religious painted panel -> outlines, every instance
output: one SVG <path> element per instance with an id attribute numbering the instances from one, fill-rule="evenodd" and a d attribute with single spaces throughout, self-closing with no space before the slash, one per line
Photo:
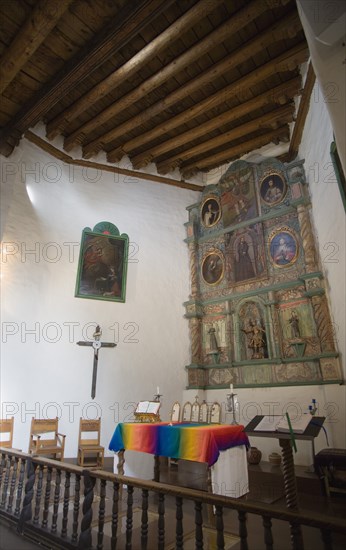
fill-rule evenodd
<path id="1" fill-rule="evenodd" d="M 254 177 L 252 168 L 246 167 L 235 173 L 231 170 L 226 172 L 220 181 L 221 197 L 221 203 L 224 227 L 244 221 L 249 220 L 257 216 L 258 211 L 257 204 L 254 181 Z"/>
<path id="2" fill-rule="evenodd" d="M 270 258 L 273 265 L 278 268 L 284 268 L 290 266 L 296 262 L 298 256 L 299 250 L 298 240 L 293 231 L 287 227 L 283 227 L 275 230 L 270 236 L 268 245 Z"/>
<path id="3" fill-rule="evenodd" d="M 101 222 L 92 229 L 88 227 L 83 230 L 80 250 L 77 279 L 75 293 L 76 297 L 95 299 L 118 302 L 125 302 L 129 239 L 126 234 L 120 235 L 119 231 L 116 226 L 108 222 Z"/>
<path id="4" fill-rule="evenodd" d="M 221 208 L 220 203 L 218 197 L 214 196 L 210 196 L 202 203 L 201 210 L 201 220 L 204 227 L 209 228 L 215 226 L 221 218 Z"/>
<path id="5" fill-rule="evenodd" d="M 285 198 L 287 191 L 287 186 L 286 182 L 284 178 L 280 173 L 276 172 L 272 172 L 264 177 L 260 183 L 260 195 L 262 200 L 265 204 L 269 206 L 273 206 L 278 204 Z"/>
<path id="6" fill-rule="evenodd" d="M 207 254 L 204 258 L 202 262 L 202 276 L 204 281 L 209 285 L 215 285 L 221 282 L 224 276 L 225 266 L 225 261 L 224 256 L 221 251 L 216 249 Z"/>
<path id="7" fill-rule="evenodd" d="M 262 224 L 258 223 L 236 231 L 232 234 L 228 234 L 226 238 L 226 250 L 229 260 L 227 263 L 229 272 L 228 277 L 231 282 L 238 283 L 249 280 L 261 278 L 266 275 L 266 268 L 264 244 L 264 239 L 263 235 Z"/>

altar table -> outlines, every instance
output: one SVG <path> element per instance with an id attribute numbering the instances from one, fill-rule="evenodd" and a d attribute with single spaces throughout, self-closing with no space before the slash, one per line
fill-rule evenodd
<path id="1" fill-rule="evenodd" d="M 248 492 L 248 476 L 246 454 L 246 449 L 249 445 L 249 441 L 242 425 L 217 425 L 177 422 L 167 423 L 118 423 L 108 448 L 120 454 L 123 450 L 140 452 L 142 458 L 146 457 L 142 453 L 173 458 L 206 463 L 209 467 L 213 492 L 237 498 Z M 125 475 L 134 475 L 138 477 L 143 477 L 143 468 L 145 460 L 140 459 L 140 463 L 129 472 L 125 470 Z M 158 479 L 157 474 L 154 479 Z"/>

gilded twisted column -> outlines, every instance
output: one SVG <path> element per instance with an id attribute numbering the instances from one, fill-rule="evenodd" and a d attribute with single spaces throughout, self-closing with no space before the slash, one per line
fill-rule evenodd
<path id="1" fill-rule="evenodd" d="M 305 257 L 306 271 L 310 273 L 316 271 L 317 257 L 316 249 L 314 240 L 310 218 L 307 208 L 303 205 L 299 205 L 297 208 L 298 215 L 304 252 Z"/>
<path id="2" fill-rule="evenodd" d="M 191 342 L 191 359 L 192 363 L 197 364 L 201 361 L 201 350 L 202 348 L 201 343 L 202 339 L 201 330 L 201 322 L 200 318 L 196 317 L 189 318 L 189 323 Z"/>
<path id="3" fill-rule="evenodd" d="M 318 334 L 321 346 L 322 352 L 336 351 L 334 338 L 334 334 L 333 327 L 331 321 L 328 307 L 327 302 L 325 295 L 314 295 L 311 299 L 313 307 L 314 316 Z"/>
<path id="4" fill-rule="evenodd" d="M 197 260 L 197 244 L 193 241 L 188 244 L 190 259 L 189 263 L 190 269 L 191 292 L 191 298 L 196 298 L 199 293 L 198 277 L 197 268 L 198 263 Z"/>

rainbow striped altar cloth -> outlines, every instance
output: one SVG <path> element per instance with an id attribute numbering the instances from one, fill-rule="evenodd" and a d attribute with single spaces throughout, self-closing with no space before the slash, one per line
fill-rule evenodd
<path id="1" fill-rule="evenodd" d="M 176 422 L 172 423 L 118 423 L 109 445 L 110 450 L 117 452 L 123 449 L 143 452 L 155 455 L 207 463 L 210 467 L 217 462 L 220 452 L 230 448 L 244 445 L 250 447 L 249 441 L 242 425 L 206 424 Z"/>

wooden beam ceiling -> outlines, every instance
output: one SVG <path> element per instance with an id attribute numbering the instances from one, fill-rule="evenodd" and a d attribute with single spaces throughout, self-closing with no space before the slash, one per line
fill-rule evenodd
<path id="1" fill-rule="evenodd" d="M 295 11 L 292 15 L 276 23 L 269 31 L 265 31 L 252 40 L 251 40 L 218 63 L 210 68 L 194 79 L 178 89 L 122 125 L 118 126 L 83 147 L 83 155 L 87 158 L 100 150 L 106 145 L 125 133 L 150 120 L 154 117 L 202 87 L 206 86 L 215 79 L 234 68 L 239 64 L 245 61 L 274 42 L 287 36 L 299 31 L 300 26 L 298 16 Z M 130 153 L 131 150 L 126 144 L 122 146 L 122 155 L 116 159 L 120 160 L 121 156 Z"/>
<path id="2" fill-rule="evenodd" d="M 300 64 L 307 60 L 308 54 L 306 43 L 303 42 L 275 59 L 262 66 L 239 80 L 230 84 L 218 92 L 210 96 L 193 107 L 183 112 L 176 116 L 171 117 L 168 121 L 158 126 L 123 145 L 120 150 L 112 151 L 106 157 L 114 162 L 115 158 L 123 157 L 123 150 L 127 153 L 159 137 L 161 137 L 173 129 L 182 125 L 208 110 L 210 110 L 222 104 L 226 101 L 261 82 L 275 71 L 277 73 L 288 71 L 297 64 Z"/>
<path id="3" fill-rule="evenodd" d="M 170 5 L 175 0 L 131 0 L 131 4 L 127 3 L 114 19 L 92 39 L 91 43 L 86 44 L 74 57 L 67 61 L 63 68 L 28 101 L 19 111 L 10 123 L 4 128 L 0 130 L 0 152 L 6 156 L 10 154 L 25 130 L 33 126 L 64 96 L 86 79 L 91 73 L 120 48 L 126 46 L 151 19 L 158 15 Z M 24 46 L 20 37 L 18 47 Z M 57 4 L 56 0 L 52 0 L 52 4 Z M 21 36 L 21 31 L 17 36 Z M 4 56 L 8 56 L 6 51 Z"/>
<path id="4" fill-rule="evenodd" d="M 261 14 L 267 7 L 266 0 L 253 0 L 250 4 L 241 10 L 233 17 L 214 30 L 206 37 L 163 68 L 132 91 L 121 98 L 80 127 L 67 137 L 64 142 L 64 147 L 68 152 L 75 146 L 83 143 L 98 126 L 108 121 L 122 111 L 145 96 L 164 83 L 178 72 L 194 62 L 203 55 L 226 39 L 232 33 L 237 29 L 237 31 Z M 84 102 L 84 109 L 90 107 L 90 101 Z M 207 0 L 207 6 L 214 8 L 214 3 Z"/>
<path id="5" fill-rule="evenodd" d="M 153 162 L 159 174 L 180 173 L 186 179 L 200 170 L 207 171 L 272 142 L 289 143 L 290 158 L 297 154 L 314 79 L 310 68 L 297 113 L 295 99 L 301 92 L 300 68 L 309 55 L 295 0 L 156 0 L 94 0 L 81 9 L 80 0 L 16 0 L 19 16 L 10 4 L 0 2 L 0 13 L 6 22 L 0 30 L 0 91 L 3 101 L 0 105 L 0 153 L 9 156 L 24 134 L 33 127 L 40 121 L 45 122 L 47 140 L 63 137 L 63 147 L 67 152 L 79 145 L 86 160 L 104 151 L 109 163 L 118 163 L 126 155 L 135 171 Z M 69 163 L 77 161 L 67 154 Z"/>
<path id="6" fill-rule="evenodd" d="M 192 8 L 146 46 L 127 62 L 91 89 L 88 93 L 84 95 L 75 103 L 47 125 L 47 136 L 50 140 L 59 133 L 64 133 L 70 123 L 82 113 L 109 93 L 114 91 L 125 79 L 129 79 L 146 64 L 162 51 L 170 42 L 176 39 L 188 29 L 198 22 L 201 17 L 207 16 L 209 12 L 223 0 L 213 0 L 213 3 L 208 0 L 200 0 L 200 2 Z M 91 121 L 72 135 L 70 139 L 65 141 L 65 149 L 68 150 L 72 148 L 75 143 L 79 143 L 87 129 L 93 130 L 98 123 Z M 111 115 L 110 110 L 106 110 L 104 114 L 98 115 L 97 119 L 101 124 L 103 120 L 107 120 Z M 135 90 L 136 97 L 141 97 L 141 90 Z M 129 98 L 124 99 L 129 103 Z M 162 74 L 159 78 L 163 78 Z"/>
<path id="7" fill-rule="evenodd" d="M 44 40 L 67 9 L 73 0 L 59 0 L 59 3 L 54 0 L 40 0 L 33 8 L 32 13 L 0 60 L 0 94 L 4 91 L 12 81 L 16 75 Z"/>

